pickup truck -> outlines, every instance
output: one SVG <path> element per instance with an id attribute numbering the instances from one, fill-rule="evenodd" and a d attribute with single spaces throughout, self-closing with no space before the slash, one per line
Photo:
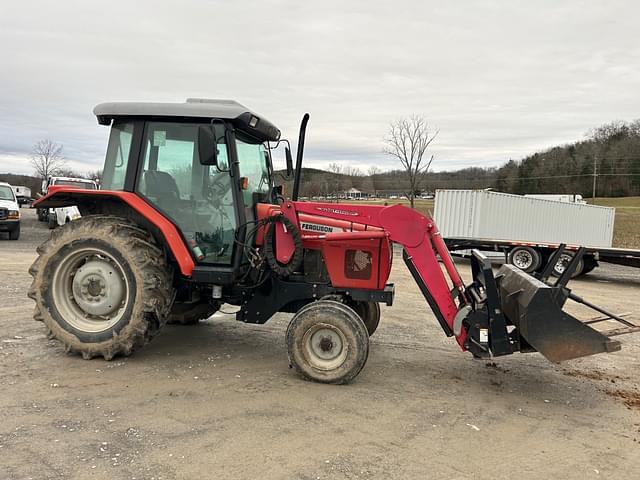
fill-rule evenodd
<path id="1" fill-rule="evenodd" d="M 50 229 L 56 228 L 80 217 L 80 213 L 76 206 L 69 206 L 67 207 L 45 209 L 38 209 L 38 219 L 47 222 Z M 98 189 L 98 185 L 96 181 L 82 178 L 62 177 L 50 177 L 42 183 L 42 193 L 46 195 L 50 186 L 63 186 L 73 188 L 94 190 Z"/>

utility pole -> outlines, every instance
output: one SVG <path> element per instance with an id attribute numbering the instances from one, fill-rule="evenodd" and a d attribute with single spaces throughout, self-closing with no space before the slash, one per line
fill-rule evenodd
<path id="1" fill-rule="evenodd" d="M 595 201 L 596 196 L 596 192 L 597 172 L 597 155 L 594 155 L 594 161 L 593 180 L 593 184 L 592 199 L 594 199 Z"/>

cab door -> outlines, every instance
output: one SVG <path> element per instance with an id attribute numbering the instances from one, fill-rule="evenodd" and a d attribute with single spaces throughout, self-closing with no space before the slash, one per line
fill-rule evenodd
<path id="1" fill-rule="evenodd" d="M 136 191 L 177 226 L 198 262 L 208 264 L 230 265 L 233 260 L 234 242 L 238 221 L 233 199 L 231 178 L 225 166 L 228 162 L 226 143 L 218 144 L 218 167 L 200 165 L 197 144 L 199 124 L 172 122 L 147 122 L 143 136 L 142 161 L 137 177 Z"/>

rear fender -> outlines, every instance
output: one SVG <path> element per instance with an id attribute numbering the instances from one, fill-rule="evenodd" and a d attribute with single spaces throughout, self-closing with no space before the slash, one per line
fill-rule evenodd
<path id="1" fill-rule="evenodd" d="M 195 266 L 195 262 L 191 255 L 179 230 L 172 222 L 137 195 L 131 192 L 103 190 L 90 190 L 66 189 L 62 187 L 51 187 L 47 195 L 34 202 L 34 206 L 41 208 L 56 208 L 76 205 L 82 215 L 108 214 L 128 218 L 147 229 L 166 250 L 179 267 L 180 272 L 183 276 L 190 277 Z"/>

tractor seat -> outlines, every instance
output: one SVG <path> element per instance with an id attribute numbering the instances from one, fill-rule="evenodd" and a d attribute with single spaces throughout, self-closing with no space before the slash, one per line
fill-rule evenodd
<path id="1" fill-rule="evenodd" d="M 173 216 L 180 216 L 180 212 L 183 205 L 178 187 L 176 181 L 169 173 L 162 171 L 147 170 L 144 173 L 145 194 L 159 207 Z"/>
<path id="2" fill-rule="evenodd" d="M 180 200 L 180 195 L 176 181 L 168 172 L 148 170 L 144 172 L 144 180 L 146 188 L 146 195 L 155 198 L 159 205 L 168 205 L 175 204 L 176 201 Z"/>

